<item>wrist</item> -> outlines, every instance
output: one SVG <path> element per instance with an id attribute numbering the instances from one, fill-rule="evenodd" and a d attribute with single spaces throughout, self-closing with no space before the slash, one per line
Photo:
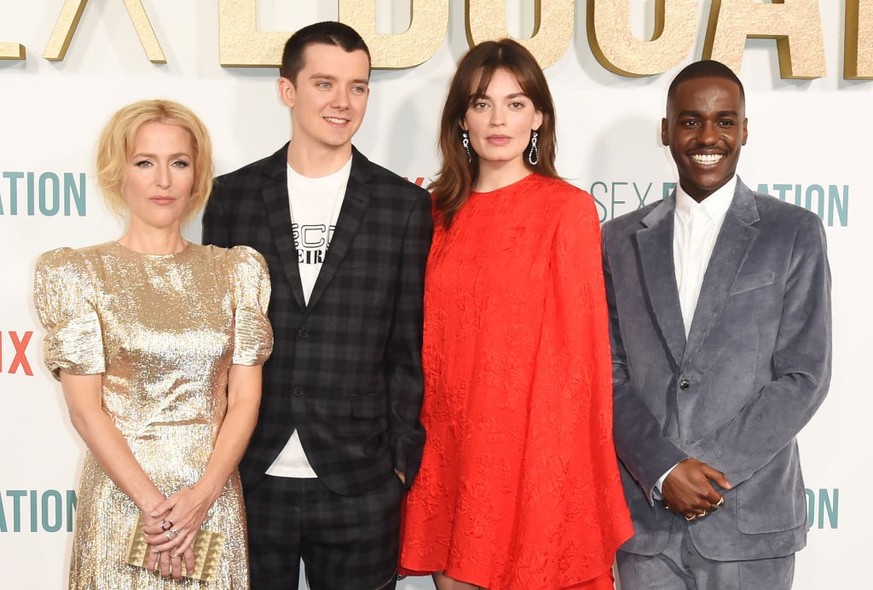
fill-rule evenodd
<path id="1" fill-rule="evenodd" d="M 207 500 L 211 504 L 219 497 L 223 488 L 223 483 L 220 483 L 212 479 L 205 477 L 189 488 L 194 492 Z"/>
<path id="2" fill-rule="evenodd" d="M 151 518 L 151 514 L 160 504 L 164 502 L 166 498 L 156 490 L 156 494 L 151 494 L 139 499 L 134 499 L 134 502 L 144 516 Z"/>

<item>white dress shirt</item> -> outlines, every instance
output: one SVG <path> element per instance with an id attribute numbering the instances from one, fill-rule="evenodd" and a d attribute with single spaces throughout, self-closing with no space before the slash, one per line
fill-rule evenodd
<path id="1" fill-rule="evenodd" d="M 686 338 L 689 333 L 704 277 L 719 233 L 727 212 L 732 202 L 738 178 L 734 175 L 726 184 L 699 203 L 691 197 L 678 185 L 676 191 L 676 202 L 674 214 L 673 251 L 675 275 Z M 655 483 L 654 496 L 659 499 L 663 482 L 676 466 L 674 465 Z"/>
<path id="2" fill-rule="evenodd" d="M 735 175 L 729 182 L 699 203 L 690 197 L 681 187 L 677 187 L 674 217 L 673 254 L 676 281 L 685 330 L 686 339 L 689 333 L 705 273 L 724 219 L 732 201 L 737 181 Z"/>

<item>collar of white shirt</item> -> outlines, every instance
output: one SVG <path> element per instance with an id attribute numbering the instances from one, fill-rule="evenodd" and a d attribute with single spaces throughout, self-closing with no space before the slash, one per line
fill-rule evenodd
<path id="1" fill-rule="evenodd" d="M 700 208 L 700 212 L 705 213 L 712 223 L 720 227 L 723 220 L 731 204 L 737 184 L 737 178 L 735 174 L 727 183 L 699 203 L 697 202 L 682 189 L 681 185 L 677 183 L 675 213 L 683 223 L 689 222 L 695 209 Z"/>

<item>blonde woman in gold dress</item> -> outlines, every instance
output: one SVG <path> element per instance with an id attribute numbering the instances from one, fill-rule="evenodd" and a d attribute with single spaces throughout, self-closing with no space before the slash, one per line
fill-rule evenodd
<path id="1" fill-rule="evenodd" d="M 97 158 L 99 184 L 110 205 L 125 213 L 129 224 L 119 240 L 79 249 L 61 248 L 41 255 L 35 273 L 35 304 L 45 331 L 45 364 L 60 381 L 72 423 L 88 448 L 81 477 L 69 585 L 70 589 L 248 589 L 245 517 L 237 466 L 256 423 L 261 393 L 261 367 L 272 350 L 272 332 L 265 314 L 271 289 L 265 261 L 248 247 L 225 249 L 188 243 L 180 230 L 204 205 L 211 191 L 211 143 L 204 125 L 190 110 L 173 102 L 153 100 L 128 105 L 114 115 L 100 137 Z M 194 568 L 193 541 L 201 529 L 222 533 L 227 538 L 212 584 L 182 576 Z M 126 564 L 129 540 L 139 518 L 149 546 L 145 568 Z"/>

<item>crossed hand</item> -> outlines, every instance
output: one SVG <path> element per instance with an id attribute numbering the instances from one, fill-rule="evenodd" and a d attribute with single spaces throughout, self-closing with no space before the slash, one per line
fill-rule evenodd
<path id="1" fill-rule="evenodd" d="M 178 580 L 183 576 L 183 561 L 186 572 L 195 571 L 195 558 L 193 548 L 194 541 L 213 499 L 194 488 L 183 488 L 163 501 L 148 514 L 143 514 L 143 531 L 146 535 L 146 541 L 150 546 L 150 553 L 146 564 L 146 568 L 167 578 Z"/>
<path id="2" fill-rule="evenodd" d="M 689 458 L 679 463 L 666 478 L 662 486 L 662 492 L 665 508 L 677 514 L 683 515 L 687 521 L 691 521 L 702 518 L 723 506 L 725 502 L 723 494 L 714 487 L 713 483 L 723 490 L 730 490 L 732 486 L 723 473 L 707 464 L 693 458 Z"/>

